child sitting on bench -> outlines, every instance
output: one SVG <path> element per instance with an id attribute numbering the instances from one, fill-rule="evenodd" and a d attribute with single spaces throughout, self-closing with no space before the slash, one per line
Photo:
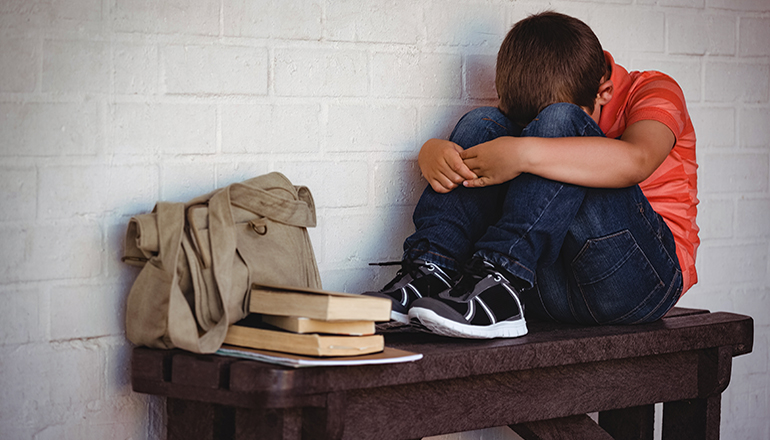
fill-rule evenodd
<path id="1" fill-rule="evenodd" d="M 428 184 L 412 216 L 417 231 L 405 240 L 401 271 L 382 290 L 365 293 L 392 299 L 392 320 L 403 323 L 413 322 L 439 335 L 468 338 L 516 337 L 527 333 L 524 312 L 546 319 L 591 325 L 641 323 L 660 319 L 697 280 L 694 262 L 698 245 L 695 135 L 681 89 L 673 79 L 659 72 L 628 72 L 603 50 L 592 30 L 579 19 L 548 11 L 517 22 L 504 40 L 498 54 L 496 80 L 500 106 L 476 108 L 461 119 L 448 140 L 427 140 L 419 154 L 419 166 Z"/>

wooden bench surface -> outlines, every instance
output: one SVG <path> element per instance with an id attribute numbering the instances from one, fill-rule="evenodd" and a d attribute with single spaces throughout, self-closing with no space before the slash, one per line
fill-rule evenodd
<path id="1" fill-rule="evenodd" d="M 133 390 L 167 397 L 169 438 L 287 438 L 406 439 L 510 424 L 525 439 L 560 438 L 547 433 L 570 428 L 571 438 L 580 438 L 578 432 L 585 428 L 585 438 L 602 438 L 609 430 L 615 438 L 641 438 L 639 432 L 651 432 L 653 403 L 673 402 L 665 406 L 664 434 L 671 439 L 719 438 L 719 397 L 729 382 L 732 357 L 752 351 L 753 322 L 750 317 L 729 313 L 676 308 L 659 322 L 635 326 L 583 327 L 529 321 L 529 334 L 520 338 L 482 341 L 453 339 L 421 333 L 387 333 L 386 345 L 424 354 L 420 361 L 398 364 L 294 369 L 265 363 L 213 355 L 197 355 L 177 350 L 167 351 L 135 348 L 132 366 Z M 598 426 L 578 415 L 599 411 L 603 431 L 594 431 Z"/>

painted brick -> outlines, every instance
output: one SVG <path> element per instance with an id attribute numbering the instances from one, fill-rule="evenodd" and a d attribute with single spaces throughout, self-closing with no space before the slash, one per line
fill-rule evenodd
<path id="1" fill-rule="evenodd" d="M 151 210 L 157 195 L 157 169 L 143 165 L 133 166 L 106 166 L 102 165 L 82 166 L 67 165 L 41 168 L 39 172 L 39 190 L 38 211 L 41 218 L 53 220 L 71 218 L 84 215 L 109 213 L 130 214 Z"/>
<path id="2" fill-rule="evenodd" d="M 413 151 L 416 145 L 417 111 L 414 107 L 408 107 L 361 105 L 331 105 L 329 109 L 326 144 L 329 151 Z"/>
<path id="3" fill-rule="evenodd" d="M 426 12 L 427 39 L 430 43 L 452 45 L 483 45 L 498 49 L 509 29 L 505 12 L 505 5 L 496 5 L 489 7 L 485 5 L 454 2 L 433 3 Z"/>
<path id="4" fill-rule="evenodd" d="M 637 0 L 637 4 L 647 4 L 652 5 L 654 4 L 662 6 L 668 6 L 690 8 L 703 8 L 705 0 Z"/>
<path id="5" fill-rule="evenodd" d="M 227 46 L 168 46 L 162 50 L 163 65 L 166 91 L 172 94 L 233 94 L 262 95 L 267 94 L 267 74 L 268 62 L 266 49 L 262 48 Z"/>
<path id="6" fill-rule="evenodd" d="M 739 432 L 746 434 L 752 431 L 756 433 L 761 432 L 756 428 L 762 425 L 757 423 L 755 419 L 761 419 L 766 417 L 768 405 L 766 399 L 767 383 L 766 374 L 760 375 L 750 375 L 748 380 L 735 387 L 732 393 L 736 397 L 730 409 L 735 420 L 748 426 Z M 752 363 L 750 358 L 756 355 L 752 351 L 752 355 L 734 359 L 734 371 L 738 369 L 743 369 L 744 365 Z M 768 341 L 766 335 L 754 333 L 754 347 L 761 345 L 767 346 Z M 739 438 L 756 439 L 766 438 L 766 436 L 758 436 L 756 434 L 739 437 Z"/>
<path id="7" fill-rule="evenodd" d="M 631 50 L 638 52 L 652 52 L 663 53 L 665 48 L 665 15 L 659 12 L 634 8 L 614 6 L 608 6 L 594 13 L 591 19 L 588 23 L 602 43 L 603 47 L 613 53 Z M 624 38 L 617 38 L 620 34 Z"/>
<path id="8" fill-rule="evenodd" d="M 223 187 L 233 183 L 241 182 L 245 180 L 266 174 L 268 171 L 268 165 L 266 161 L 253 160 L 253 161 L 234 160 L 221 163 L 215 165 L 217 187 Z"/>
<path id="9" fill-rule="evenodd" d="M 43 16 L 37 3 L 32 3 L 27 0 L 4 0 L 0 5 L 0 29 L 5 33 L 16 36 L 20 34 L 32 34 L 43 26 Z"/>
<path id="10" fill-rule="evenodd" d="M 216 109 L 215 105 L 197 104 L 143 103 L 117 103 L 112 106 L 109 119 L 109 123 L 112 130 L 110 150 L 114 154 L 138 155 L 156 154 L 160 153 L 169 155 L 180 154 L 210 154 L 216 152 Z"/>
<path id="11" fill-rule="evenodd" d="M 710 287 L 731 287 L 735 282 L 735 274 L 740 274 L 740 283 L 761 283 L 767 275 L 768 253 L 767 243 L 751 243 L 752 244 L 712 245 L 704 244 L 699 248 L 698 259 L 698 266 L 699 284 Z"/>
<path id="12" fill-rule="evenodd" d="M 709 154 L 701 154 L 699 161 L 700 165 L 699 174 L 699 190 L 704 194 L 717 193 L 764 192 L 768 191 L 768 156 L 761 154 Z"/>
<path id="13" fill-rule="evenodd" d="M 316 105 L 263 105 L 229 104 L 223 106 L 221 111 L 222 127 L 222 150 L 226 153 L 269 153 L 273 152 L 300 153 L 314 152 L 319 150 L 320 128 L 320 107 Z"/>
<path id="14" fill-rule="evenodd" d="M 223 0 L 223 27 L 224 35 L 231 36 L 265 38 L 269 37 L 306 40 L 319 40 L 322 35 L 322 8 L 319 0 L 301 1 L 296 0 L 292 1 L 264 0 L 255 1 L 243 0 Z"/>
<path id="15" fill-rule="evenodd" d="M 487 99 L 496 100 L 498 97 L 495 85 L 496 67 L 496 55 L 470 55 L 466 57 L 466 91 L 469 97 L 475 99 Z"/>
<path id="16" fill-rule="evenodd" d="M 160 70 L 158 56 L 158 49 L 156 45 L 147 45 L 123 43 L 114 43 L 112 58 L 114 88 L 115 94 L 157 94 L 159 90 L 159 80 Z"/>
<path id="17" fill-rule="evenodd" d="M 274 82 L 275 93 L 280 96 L 365 96 L 368 90 L 367 69 L 368 62 L 366 53 L 362 51 L 336 50 L 328 50 L 283 49 L 275 51 Z"/>
<path id="18" fill-rule="evenodd" d="M 91 402 L 98 400 L 101 396 L 104 385 L 103 381 L 93 379 L 104 375 L 104 354 L 102 348 L 81 343 L 74 343 L 70 346 L 56 347 L 45 354 L 48 361 L 44 371 L 45 377 L 52 378 L 68 378 L 64 380 L 49 380 L 50 399 L 52 404 L 70 406 L 74 403 Z"/>
<path id="19" fill-rule="evenodd" d="M 737 63 L 718 61 L 706 62 L 705 88 L 706 92 L 705 96 L 707 101 L 718 102 L 731 102 L 735 101 L 752 102 L 767 102 L 770 84 L 770 68 L 767 64 L 749 63 Z"/>
<path id="20" fill-rule="evenodd" d="M 113 344 L 106 348 L 106 374 L 108 378 L 105 391 L 107 395 L 114 396 L 114 400 L 120 400 L 125 397 L 132 403 L 144 403 L 138 394 L 133 392 L 131 388 L 131 361 L 133 349 L 133 344 L 126 339 L 121 338 L 121 342 Z M 141 415 L 138 419 L 145 418 Z M 116 417 L 117 421 L 122 418 Z"/>
<path id="21" fill-rule="evenodd" d="M 147 435 L 147 427 L 130 421 L 136 418 L 146 416 L 148 412 L 147 405 L 143 399 L 135 397 L 125 397 L 117 398 L 111 395 L 109 400 L 98 400 L 90 402 L 77 415 L 62 422 L 54 420 L 49 425 L 40 427 L 38 431 L 34 433 L 35 440 L 80 439 L 98 439 L 113 440 L 135 438 L 154 438 Z M 123 422 L 116 422 L 116 420 L 123 420 Z"/>
<path id="22" fill-rule="evenodd" d="M 730 16 L 694 14 L 667 14 L 668 46 L 670 52 L 676 54 L 698 54 L 731 55 L 735 53 L 736 41 L 736 19 Z"/>
<path id="23" fill-rule="evenodd" d="M 741 110 L 739 123 L 740 129 L 740 146 L 752 148 L 768 148 L 770 145 L 770 124 L 767 122 L 770 121 L 770 108 L 744 108 Z"/>
<path id="24" fill-rule="evenodd" d="M 0 291 L 0 299 L 5 306 L 0 309 L 0 320 L 3 324 L 0 328 L 0 346 L 8 344 L 21 344 L 41 340 L 43 336 L 43 327 L 40 322 L 41 298 L 37 288 L 23 288 L 18 290 Z"/>
<path id="25" fill-rule="evenodd" d="M 425 106 L 419 109 L 420 115 L 419 138 L 421 144 L 431 138 L 448 139 L 452 131 L 457 123 L 463 115 L 476 106 L 464 105 L 451 106 L 447 105 L 445 106 Z"/>
<path id="26" fill-rule="evenodd" d="M 125 298 L 122 292 L 113 285 L 95 284 L 97 285 L 54 286 L 50 294 L 50 319 L 51 339 L 56 340 L 63 340 L 79 338 L 91 338 L 110 335 L 119 335 L 123 332 L 125 316 L 124 312 L 125 304 Z"/>
<path id="27" fill-rule="evenodd" d="M 111 15 L 115 31 L 123 32 L 173 34 L 214 35 L 218 35 L 220 26 L 220 2 L 197 2 L 191 3 L 185 0 L 164 0 L 149 2 L 142 0 L 113 0 L 111 7 Z"/>
<path id="28" fill-rule="evenodd" d="M 736 290 L 732 295 L 735 313 L 750 315 L 754 320 L 755 328 L 759 327 L 763 327 L 766 332 L 770 327 L 770 314 L 762 313 L 756 313 L 756 304 L 766 304 L 770 299 L 770 289 L 766 288 L 741 288 Z"/>
<path id="29" fill-rule="evenodd" d="M 103 113 L 98 102 L 89 100 L 79 103 L 0 103 L 0 156 L 44 156 L 85 155 L 94 154 L 103 140 L 102 131 L 102 123 Z"/>
<path id="30" fill-rule="evenodd" d="M 127 293 L 138 275 L 141 269 L 137 267 L 129 265 L 121 261 L 126 246 L 126 233 L 130 217 L 127 215 L 121 217 L 111 218 L 105 221 L 106 238 L 105 236 L 106 248 L 105 264 L 106 266 L 106 277 L 116 285 L 110 288 L 117 292 Z M 130 213 L 131 216 L 151 212 L 148 210 Z M 148 200 L 147 206 L 154 206 L 153 201 Z"/>
<path id="31" fill-rule="evenodd" d="M 709 285 L 704 283 L 700 281 L 681 298 L 677 305 L 686 308 L 706 308 L 712 310 L 733 310 L 732 297 L 729 295 L 730 287 Z M 699 251 L 699 261 L 695 264 L 698 266 L 699 274 L 702 265 L 700 261 L 700 249 Z"/>
<path id="32" fill-rule="evenodd" d="M 46 40 L 44 44 L 43 53 L 42 88 L 46 92 L 98 92 L 105 93 L 110 91 L 110 51 L 108 43 L 96 41 L 68 41 Z"/>
<path id="33" fill-rule="evenodd" d="M 386 97 L 417 97 L 440 98 L 459 98 L 462 93 L 462 61 L 460 55 L 446 54 L 420 53 L 380 53 L 373 54 L 372 92 L 375 96 Z M 425 72 L 432 72 L 428 76 Z"/>
<path id="34" fill-rule="evenodd" d="M 340 2 L 327 2 L 326 7 L 326 18 L 325 22 L 327 38 L 334 41 L 384 42 L 389 43 L 415 43 L 420 38 L 423 27 L 423 8 L 420 2 L 415 2 L 408 0 L 393 0 L 386 2 L 368 0 L 366 1 Z M 361 20 L 365 16 L 367 20 Z"/>
<path id="35" fill-rule="evenodd" d="M 739 55 L 744 56 L 770 56 L 770 19 L 763 18 L 744 17 L 740 19 L 740 26 Z"/>
<path id="36" fill-rule="evenodd" d="M 210 163 L 173 163 L 162 165 L 161 169 L 160 188 L 160 199 L 165 201 L 178 202 L 185 202 L 200 195 L 207 194 L 215 189 L 215 176 L 214 165 Z"/>
<path id="37" fill-rule="evenodd" d="M 47 9 L 48 14 L 53 20 L 64 21 L 76 21 L 80 23 L 90 21 L 101 21 L 103 16 L 102 4 L 102 0 L 54 0 L 40 6 Z"/>
<path id="38" fill-rule="evenodd" d="M 326 263 L 323 258 L 325 254 L 324 249 L 325 242 L 324 235 L 324 227 L 328 224 L 325 222 L 318 222 L 316 227 L 308 228 L 309 238 L 311 242 L 319 269 L 322 273 L 322 266 Z M 321 210 L 317 209 L 317 219 L 327 219 L 326 218 L 327 209 Z"/>
<path id="39" fill-rule="evenodd" d="M 35 90 L 39 76 L 38 67 L 39 60 L 41 55 L 38 42 L 32 39 L 10 38 L 3 38 L 2 44 L 0 44 L 0 76 L 3 80 L 0 83 L 0 92 L 32 92 Z"/>
<path id="40" fill-rule="evenodd" d="M 766 238 L 770 237 L 770 221 L 767 221 L 767 216 L 770 211 L 770 199 L 765 198 L 759 199 L 750 199 L 742 198 L 736 201 L 736 222 L 735 226 L 736 236 L 742 238 Z"/>
<path id="41" fill-rule="evenodd" d="M 698 207 L 698 214 L 697 221 L 700 228 L 699 235 L 702 241 L 718 238 L 728 238 L 733 236 L 734 209 L 734 201 L 730 199 L 713 199 L 702 199 Z"/>
<path id="42" fill-rule="evenodd" d="M 418 165 L 416 161 L 389 161 L 387 162 L 376 162 L 374 169 L 374 176 L 375 186 L 374 190 L 375 198 L 375 204 L 378 206 L 395 206 L 402 205 L 415 206 L 427 184 L 421 177 L 421 173 Z"/>
<path id="43" fill-rule="evenodd" d="M 323 259 L 329 264 L 354 264 L 360 267 L 373 262 L 400 260 L 403 252 L 403 240 L 414 231 L 411 221 L 412 208 L 405 208 L 372 209 L 363 214 L 335 213 L 327 213 L 326 222 L 329 226 L 325 227 L 324 235 L 325 241 L 324 248 L 326 252 Z"/>
<path id="44" fill-rule="evenodd" d="M 735 109 L 731 107 L 725 108 L 717 108 L 713 107 L 709 108 L 696 107 L 689 109 L 697 137 L 697 148 L 699 152 L 716 147 L 732 147 L 736 145 L 735 119 L 736 121 Z"/>
<path id="45" fill-rule="evenodd" d="M 335 291 L 351 293 L 359 293 L 381 289 L 385 285 L 395 276 L 395 269 L 390 267 L 376 269 L 367 267 L 368 268 L 344 269 L 328 269 L 322 271 L 322 279 L 324 288 Z M 392 261 L 399 261 L 401 256 L 399 256 Z"/>
<path id="46" fill-rule="evenodd" d="M 0 365 L 2 369 L 0 376 L 0 387 L 3 397 L 0 401 L 0 421 L 11 422 L 17 427 L 29 423 L 29 414 L 33 409 L 43 407 L 48 403 L 49 398 L 48 394 L 49 380 L 57 376 L 48 377 L 45 373 L 46 367 L 50 361 L 47 357 L 47 352 L 40 348 L 41 344 L 28 344 L 19 346 L 9 345 L 0 345 Z M 7 435 L 5 430 L 2 435 Z"/>
<path id="47" fill-rule="evenodd" d="M 39 280 L 89 278 L 100 275 L 104 255 L 101 230 L 96 223 L 89 221 L 76 222 L 48 222 L 43 226 L 18 226 L 6 225 L 0 226 L 0 237 L 4 244 L 0 250 L 0 284 L 22 281 Z M 89 252 L 75 252 L 86 248 Z"/>
<path id="48" fill-rule="evenodd" d="M 759 328 L 755 330 L 753 351 L 744 362 L 738 363 L 733 367 L 733 374 L 741 376 L 764 375 L 768 370 L 768 335 L 762 330 L 766 330 Z M 743 312 L 752 315 L 757 315 L 756 311 Z"/>
<path id="49" fill-rule="evenodd" d="M 24 220 L 29 221 L 36 217 L 37 175 L 34 169 L 27 168 L 23 169 L 5 168 L 0 168 L 0 208 L 0 221 L 12 221 L 16 220 L 20 221 Z"/>
<path id="50" fill-rule="evenodd" d="M 765 0 L 706 0 L 706 7 L 741 11 L 764 12 L 770 12 L 770 4 Z"/>
<path id="51" fill-rule="evenodd" d="M 317 208 L 336 207 L 354 207 L 366 205 L 368 198 L 368 168 L 366 163 L 358 161 L 323 162 L 277 161 L 276 169 L 283 173 L 296 185 L 308 186 L 313 194 L 315 203 Z"/>

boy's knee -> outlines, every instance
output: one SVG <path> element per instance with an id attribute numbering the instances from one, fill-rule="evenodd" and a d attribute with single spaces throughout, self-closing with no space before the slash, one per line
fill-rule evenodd
<path id="1" fill-rule="evenodd" d="M 598 126 L 583 108 L 577 105 L 570 103 L 562 102 L 552 104 L 543 109 L 533 121 L 524 129 L 523 136 L 547 137 L 595 136 L 601 136 L 602 134 Z"/>
<path id="2" fill-rule="evenodd" d="M 465 114 L 457 124 L 449 139 L 466 149 L 478 144 L 503 136 L 513 136 L 518 135 L 508 118 L 496 107 L 480 107 L 472 110 Z"/>

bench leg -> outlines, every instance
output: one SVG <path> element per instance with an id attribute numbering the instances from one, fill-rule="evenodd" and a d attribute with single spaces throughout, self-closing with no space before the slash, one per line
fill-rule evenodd
<path id="1" fill-rule="evenodd" d="M 599 413 L 599 425 L 606 431 L 616 440 L 653 440 L 654 436 L 654 421 L 655 409 L 654 405 L 646 405 L 629 408 L 616 410 L 603 411 Z"/>
<path id="2" fill-rule="evenodd" d="M 534 422 L 524 423 L 510 426 L 515 432 L 525 440 L 613 440 L 611 436 L 594 422 L 591 418 L 586 415 L 573 416 Z"/>
<path id="3" fill-rule="evenodd" d="M 257 410 L 241 408 L 235 409 L 235 425 L 234 440 L 261 439 L 290 440 L 300 440 L 302 437 L 301 433 L 302 423 L 302 410 L 298 408 L 290 409 L 273 409 Z"/>
<path id="4" fill-rule="evenodd" d="M 233 409 L 214 404 L 180 399 L 168 398 L 166 403 L 167 411 L 167 440 L 216 440 L 233 438 Z"/>
<path id="5" fill-rule="evenodd" d="M 695 399 L 664 403 L 663 418 L 663 427 L 662 440 L 718 440 L 720 435 L 720 428 L 721 394 L 701 399 Z"/>

